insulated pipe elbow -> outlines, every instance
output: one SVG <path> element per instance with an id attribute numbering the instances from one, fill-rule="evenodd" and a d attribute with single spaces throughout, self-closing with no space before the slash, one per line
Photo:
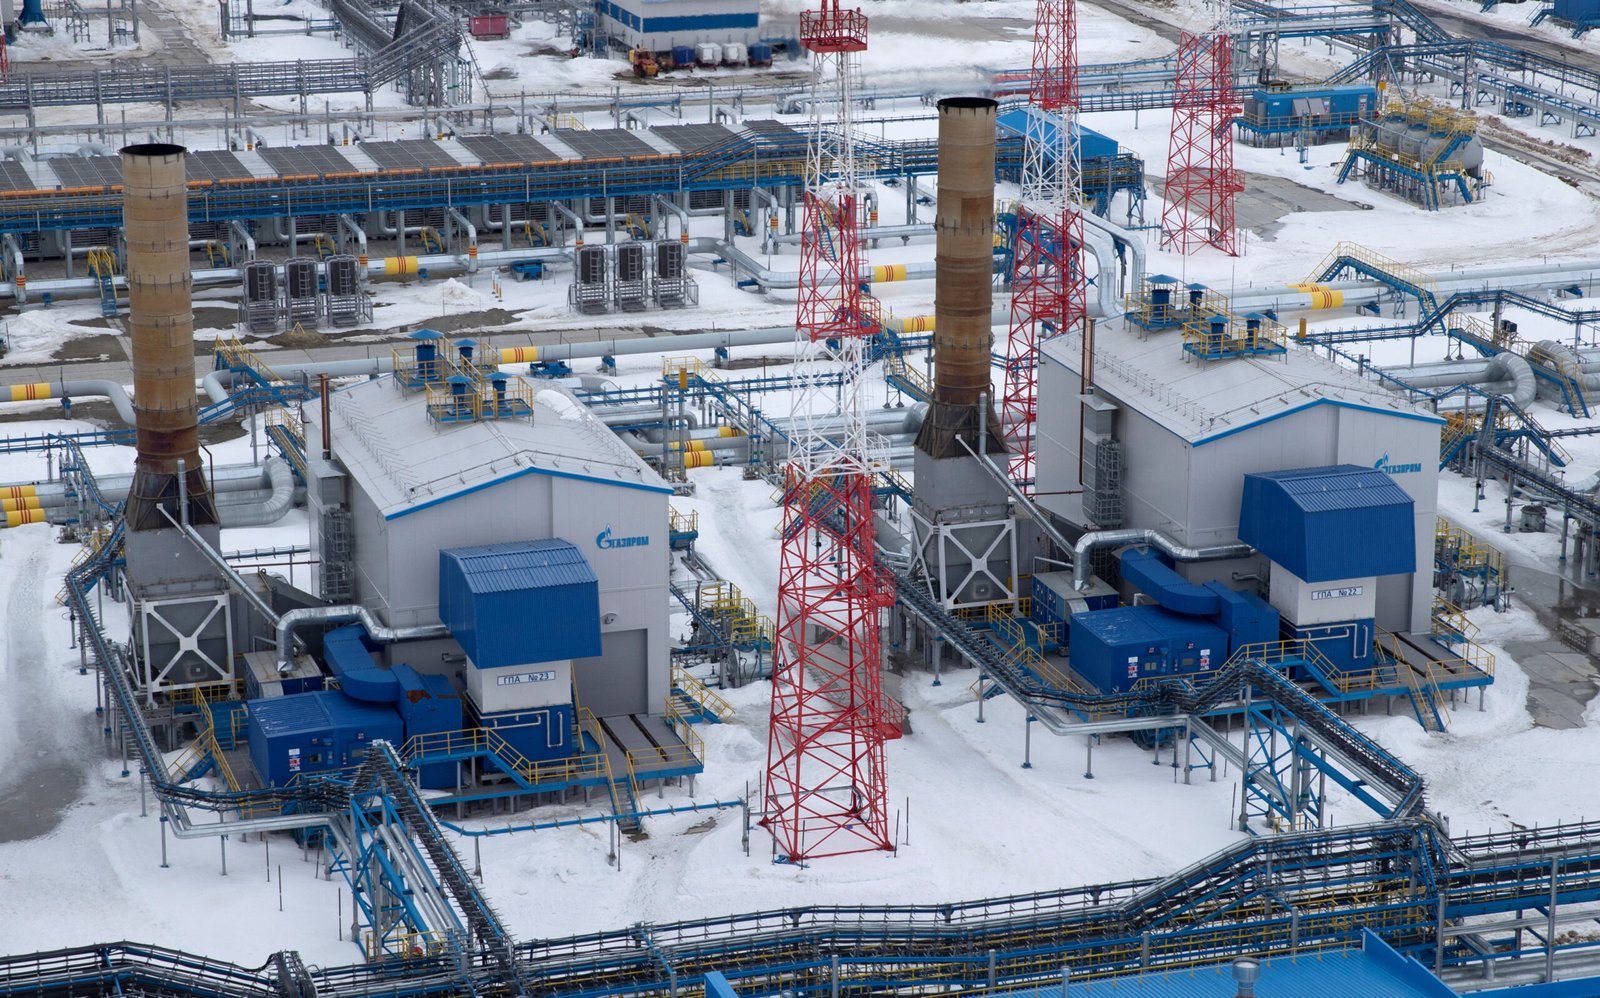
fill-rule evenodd
<path id="1" fill-rule="evenodd" d="M 220 522 L 223 527 L 241 527 L 262 526 L 278 522 L 293 506 L 295 483 L 293 472 L 287 463 L 277 457 L 264 461 L 264 469 L 272 487 L 271 496 L 261 504 L 224 507 L 220 514 Z"/>
<path id="2" fill-rule="evenodd" d="M 1090 555 L 1096 548 L 1140 544 L 1153 546 L 1177 561 L 1200 561 L 1247 557 L 1254 553 L 1254 549 L 1242 543 L 1197 548 L 1181 545 L 1172 538 L 1155 530 L 1134 528 L 1088 532 L 1078 539 L 1073 548 L 1073 583 L 1075 589 L 1082 590 L 1088 588 L 1090 577 Z"/>
<path id="3" fill-rule="evenodd" d="M 283 614 L 278 620 L 276 627 L 276 637 L 278 648 L 278 668 L 281 674 L 292 670 L 293 645 L 295 632 L 302 627 L 315 624 L 360 622 L 374 641 L 384 644 L 416 640 L 446 638 L 450 635 L 448 628 L 441 624 L 394 628 L 383 625 L 364 607 L 356 605 L 343 605 L 294 609 Z"/>
<path id="4" fill-rule="evenodd" d="M 1489 364 L 1489 371 L 1492 378 L 1497 381 L 1511 381 L 1514 386 L 1510 394 L 1512 401 L 1520 407 L 1524 407 L 1532 403 L 1536 396 L 1538 387 L 1536 379 L 1530 364 L 1523 356 L 1503 351 L 1491 358 Z"/>

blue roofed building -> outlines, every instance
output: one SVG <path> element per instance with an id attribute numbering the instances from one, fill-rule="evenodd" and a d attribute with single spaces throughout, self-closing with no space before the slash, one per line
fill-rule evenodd
<path id="1" fill-rule="evenodd" d="M 1257 976 L 1249 991 L 1241 988 L 1232 965 L 1186 967 L 1092 981 L 1068 981 L 1065 993 L 1068 998 L 1232 998 L 1245 994 L 1257 998 L 1455 998 L 1456 992 L 1414 959 L 1404 957 L 1369 931 L 1363 933 L 1362 947 L 1308 952 L 1302 955 L 1269 958 L 1257 962 Z M 1011 998 L 1063 998 L 1063 986 L 1058 984 L 1008 993 Z"/>

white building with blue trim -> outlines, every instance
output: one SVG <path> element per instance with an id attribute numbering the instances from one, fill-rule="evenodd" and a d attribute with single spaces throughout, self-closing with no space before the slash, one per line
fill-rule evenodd
<path id="1" fill-rule="evenodd" d="M 596 7 L 601 32 L 625 48 L 645 48 L 660 52 L 681 45 L 739 43 L 748 46 L 760 40 L 759 3 L 754 0 L 597 0 Z"/>
<path id="2" fill-rule="evenodd" d="M 1370 594 L 1378 628 L 1398 632 L 1429 631 L 1441 418 L 1306 348 L 1291 346 L 1284 355 L 1203 361 L 1184 351 L 1179 331 L 1136 334 L 1108 323 L 1094 338 L 1093 394 L 1082 397 L 1083 344 L 1077 333 L 1054 338 L 1042 346 L 1038 393 L 1042 403 L 1036 438 L 1037 490 L 1042 505 L 1075 531 L 1120 527 L 1155 529 L 1192 548 L 1240 542 L 1241 506 L 1247 475 L 1347 464 L 1386 472 L 1413 501 L 1414 531 L 1406 536 L 1416 570 L 1378 577 Z M 1243 559 L 1181 563 L 1176 568 L 1191 582 L 1265 580 L 1272 569 L 1264 555 Z M 1349 538 L 1352 544 L 1372 540 L 1366 535 Z"/>
<path id="3" fill-rule="evenodd" d="M 661 713 L 670 687 L 668 484 L 569 393 L 544 385 L 532 394 L 532 417 L 442 422 L 429 418 L 421 391 L 405 391 L 395 377 L 387 376 L 339 388 L 329 397 L 329 458 L 320 456 L 320 412 L 305 413 L 314 544 L 324 562 L 341 555 L 329 549 L 328 513 L 347 516 L 352 602 L 361 604 L 391 628 L 441 623 L 441 551 L 528 541 L 565 540 L 593 573 L 598 604 L 599 653 L 555 656 L 569 663 L 578 702 L 597 716 Z M 415 642 L 404 645 L 409 663 L 421 673 L 463 674 L 469 654 L 458 642 L 444 638 L 428 649 Z M 553 604 L 513 622 L 531 648 L 550 644 L 540 632 L 578 626 Z"/>

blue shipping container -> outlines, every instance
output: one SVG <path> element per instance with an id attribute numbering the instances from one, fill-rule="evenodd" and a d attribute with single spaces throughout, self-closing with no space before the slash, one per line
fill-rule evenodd
<path id="1" fill-rule="evenodd" d="M 1578 23 L 1600 19 L 1600 0 L 1553 0 L 1554 15 L 1557 19 L 1574 23 Z"/>
<path id="2" fill-rule="evenodd" d="M 387 740 L 399 751 L 403 737 L 402 721 L 392 706 L 380 706 L 352 700 L 339 691 L 307 692 L 248 703 L 248 725 L 250 757 L 262 782 L 269 786 L 283 786 L 300 774 L 322 772 L 360 765 L 372 741 Z"/>
<path id="3" fill-rule="evenodd" d="M 1140 680 L 1176 677 L 1206 672 L 1220 667 L 1226 659 L 1227 637 L 1222 630 L 1202 619 L 1186 617 L 1152 606 L 1138 606 L 1075 614 L 1070 618 L 1070 667 L 1099 691 L 1107 693 L 1127 691 Z"/>
<path id="4" fill-rule="evenodd" d="M 602 653 L 597 579 L 579 549 L 560 538 L 444 550 L 440 551 L 440 617 L 478 669 L 592 657 Z"/>

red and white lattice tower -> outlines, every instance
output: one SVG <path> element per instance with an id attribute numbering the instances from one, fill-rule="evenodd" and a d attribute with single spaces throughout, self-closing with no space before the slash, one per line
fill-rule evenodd
<path id="1" fill-rule="evenodd" d="M 852 135 L 854 57 L 866 48 L 867 18 L 858 10 L 840 10 L 837 0 L 823 0 L 822 9 L 802 12 L 799 37 L 812 54 L 814 68 L 796 330 L 795 392 L 789 456 L 784 476 L 784 504 L 769 748 L 762 817 L 785 859 L 796 862 L 832 855 L 893 848 L 888 823 L 880 670 L 880 614 L 894 599 L 893 578 L 875 566 L 871 476 L 887 454 L 881 439 L 868 436 L 865 417 L 864 339 L 876 330 L 875 302 L 860 289 L 862 200 Z"/>
<path id="2" fill-rule="evenodd" d="M 1037 410 L 1038 349 L 1042 340 L 1082 329 L 1086 314 L 1086 277 L 1083 267 L 1083 223 L 1080 211 L 1081 167 L 1078 128 L 1077 29 L 1075 0 L 1038 0 L 1021 191 L 1013 255 L 1012 296 L 1004 394 L 1000 413 L 1009 455 L 1009 475 L 1030 493 L 1035 474 L 1034 444 Z"/>
<path id="3" fill-rule="evenodd" d="M 1211 26 L 1198 33 L 1183 31 L 1178 46 L 1171 139 L 1162 223 L 1164 244 L 1186 255 L 1208 245 L 1237 256 L 1235 197 L 1244 187 L 1234 165 L 1234 121 L 1240 110 L 1233 78 L 1233 45 L 1227 14 L 1232 5 L 1225 2 L 1210 16 Z"/>

